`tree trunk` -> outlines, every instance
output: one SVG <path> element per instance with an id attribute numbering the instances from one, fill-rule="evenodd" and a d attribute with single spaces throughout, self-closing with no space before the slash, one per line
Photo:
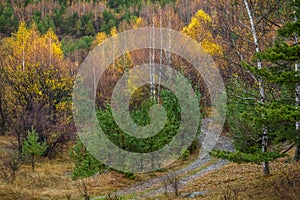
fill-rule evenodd
<path id="1" fill-rule="evenodd" d="M 300 99 L 300 85 L 297 83 L 296 82 L 295 89 L 295 105 L 297 109 L 299 107 Z M 299 154 L 300 150 L 299 139 L 300 136 L 298 136 L 296 143 L 297 144 L 296 147 L 294 155 L 294 161 L 297 162 L 299 161 Z M 296 129 L 296 134 L 298 133 L 299 135 L 300 125 L 300 121 L 298 121 L 295 123 Z M 294 36 L 294 45 L 297 45 L 298 43 L 298 36 L 296 33 Z M 298 72 L 299 70 L 299 64 L 297 61 L 295 64 L 295 72 Z M 296 14 L 294 17 L 294 22 L 296 23 L 298 20 Z M 295 11 L 294 12 L 295 14 Z"/>
<path id="2" fill-rule="evenodd" d="M 149 17 L 150 19 L 152 17 L 152 22 L 151 19 L 149 20 L 149 24 L 151 24 L 150 37 L 150 41 L 149 39 L 150 44 L 149 55 L 149 69 L 150 87 L 150 95 L 152 100 L 155 100 L 155 87 L 154 70 L 155 52 L 155 40 L 154 23 L 154 16 Z"/>
<path id="3" fill-rule="evenodd" d="M 254 19 L 253 19 L 251 11 L 247 0 L 244 0 L 244 4 L 246 8 L 250 23 L 251 27 L 251 30 L 255 46 L 255 50 L 257 54 L 258 53 L 260 52 L 259 47 L 257 35 L 255 27 Z M 263 124 L 262 133 L 262 151 L 263 153 L 267 152 L 267 129 L 266 129 Z M 263 82 L 261 78 L 259 78 L 258 83 L 259 87 L 260 99 L 261 104 L 263 105 L 265 101 L 265 94 L 263 84 Z M 263 162 L 263 170 L 264 174 L 269 174 L 269 165 L 268 161 L 264 161 L 266 162 Z M 257 63 L 257 68 L 260 69 L 262 68 L 262 65 L 260 60 L 258 60 Z"/>
<path id="4" fill-rule="evenodd" d="M 16 133 L 17 141 L 18 155 L 20 158 L 22 154 L 22 150 L 21 137 L 21 132 L 19 130 L 15 129 Z"/>
<path id="5" fill-rule="evenodd" d="M 160 58 L 159 73 L 158 82 L 157 97 L 157 101 L 159 104 L 160 98 L 160 87 L 161 81 L 162 71 L 162 67 L 163 51 L 163 46 L 162 41 L 163 43 L 162 27 L 162 12 L 160 7 L 160 20 L 159 18 L 160 22 L 160 49 L 161 47 L 160 52 Z"/>
<path id="6" fill-rule="evenodd" d="M 300 145 L 297 145 L 294 153 L 294 161 L 297 162 L 299 161 L 300 147 Z"/>
<path id="7" fill-rule="evenodd" d="M 170 78 L 169 77 L 172 77 L 173 74 L 171 74 L 172 72 L 171 68 L 172 66 L 172 61 L 171 46 L 171 35 L 169 31 L 168 34 L 168 44 L 167 51 L 165 52 L 167 64 L 168 69 L 167 70 L 168 76 L 169 74 L 168 80 L 169 82 Z M 170 15 L 169 13 L 168 20 L 168 29 L 169 29 L 173 28 L 170 26 L 172 25 L 171 22 Z"/>
<path id="8" fill-rule="evenodd" d="M 31 158 L 32 156 L 31 161 L 32 171 L 34 172 L 35 165 L 34 154 L 31 154 Z"/>
<path id="9" fill-rule="evenodd" d="M 154 12 L 153 10 L 152 23 L 152 70 L 151 75 L 152 83 L 151 88 L 152 86 L 152 92 L 153 100 L 155 101 L 156 96 L 155 91 L 155 75 L 154 77 L 155 69 L 155 31 Z"/>
<path id="10" fill-rule="evenodd" d="M 262 152 L 265 153 L 267 152 L 267 145 L 268 147 L 267 140 L 267 131 L 264 127 L 263 131 L 262 142 Z M 270 174 L 269 165 L 268 161 L 264 161 L 266 162 L 263 162 L 263 173 L 266 175 Z"/>
<path id="11" fill-rule="evenodd" d="M 1 133 L 0 134 L 4 134 L 5 128 L 5 117 L 4 110 L 2 105 L 4 101 L 4 98 L 2 96 L 3 94 L 1 90 L 0 99 L 0 119 L 1 117 L 0 121 L 1 119 L 0 124 L 0 129 Z"/>

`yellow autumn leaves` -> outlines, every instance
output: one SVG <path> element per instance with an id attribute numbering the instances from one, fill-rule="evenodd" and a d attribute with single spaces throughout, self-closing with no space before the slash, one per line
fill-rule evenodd
<path id="1" fill-rule="evenodd" d="M 10 59 L 17 63 L 23 68 L 30 65 L 49 65 L 56 64 L 63 59 L 63 54 L 60 43 L 58 38 L 51 28 L 44 35 L 40 35 L 35 24 L 33 24 L 28 29 L 25 22 L 21 22 L 16 33 L 12 33 L 12 37 L 6 38 L 5 42 L 10 48 Z"/>
<path id="2" fill-rule="evenodd" d="M 12 36 L 3 40 L 3 44 L 6 48 L 6 56 L 2 58 L 5 64 L 4 68 L 6 81 L 10 83 L 8 88 L 14 96 L 11 96 L 13 102 L 19 99 L 24 108 L 34 106 L 30 104 L 46 105 L 55 108 L 60 109 L 65 108 L 64 112 L 69 112 L 70 108 L 70 102 L 65 96 L 70 95 L 73 83 L 73 78 L 69 72 L 69 67 L 64 57 L 60 42 L 56 34 L 50 29 L 44 34 L 39 33 L 35 24 L 27 27 L 26 23 L 22 21 L 19 26 L 17 32 L 13 33 Z"/>
<path id="3" fill-rule="evenodd" d="M 221 56 L 223 53 L 221 46 L 217 43 L 212 33 L 213 27 L 213 21 L 211 17 L 206 13 L 202 10 L 198 10 L 192 18 L 190 24 L 182 28 L 182 32 L 196 41 L 201 45 L 205 52 L 212 56 Z M 114 76 L 120 76 L 124 71 L 124 67 L 128 68 L 128 69 L 132 67 L 131 53 L 127 51 L 125 56 L 117 59 L 113 66 L 114 66 Z M 144 74 L 130 74 L 128 82 L 128 89 L 131 96 L 136 89 L 137 89 L 133 82 L 142 76 L 149 76 Z M 109 37 L 109 36 L 102 32 L 99 32 L 96 36 L 95 40 L 92 45 L 94 47 L 100 44 Z M 134 29 L 136 29 L 146 24 L 140 16 L 131 24 Z M 113 36 L 117 35 L 117 30 L 115 27 L 111 29 L 110 35 Z M 116 78 L 118 77 L 113 77 Z"/>
<path id="4" fill-rule="evenodd" d="M 222 55 L 222 49 L 220 45 L 216 43 L 214 38 L 211 32 L 212 26 L 213 26 L 211 17 L 206 13 L 202 10 L 198 10 L 196 14 L 191 18 L 191 21 L 189 25 L 183 28 L 182 32 L 198 42 L 206 52 L 212 56 L 215 55 Z"/>
<path id="5" fill-rule="evenodd" d="M 114 63 L 112 63 L 108 70 L 112 72 L 112 73 L 110 78 L 113 80 L 117 80 L 122 76 L 124 72 L 131 68 L 132 68 L 132 61 L 130 52 L 123 52 L 126 53 L 118 58 L 114 58 Z M 108 36 L 107 34 L 103 32 L 99 32 L 96 36 L 95 39 L 92 44 L 92 48 L 93 48 L 99 45 L 105 41 L 109 36 L 114 37 L 118 34 L 116 27 L 114 27 L 110 30 L 110 34 Z M 131 87 L 135 87 L 130 83 L 130 78 L 128 83 L 129 87 L 129 91 L 135 90 L 135 89 Z M 112 54 L 113 56 L 113 52 L 111 52 Z M 112 51 L 114 50 L 112 49 L 111 49 Z"/>

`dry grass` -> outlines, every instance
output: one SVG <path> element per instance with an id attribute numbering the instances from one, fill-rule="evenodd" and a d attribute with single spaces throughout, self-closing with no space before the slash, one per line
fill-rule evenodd
<path id="1" fill-rule="evenodd" d="M 229 164 L 217 170 L 208 173 L 183 188 L 180 188 L 180 193 L 208 190 L 210 192 L 200 198 L 203 199 L 231 200 L 238 199 L 268 199 L 272 200 L 287 199 L 297 199 L 300 195 L 300 163 L 292 163 L 286 162 L 288 158 L 282 158 L 275 162 L 271 163 L 271 176 L 263 176 L 261 166 L 253 164 Z M 16 175 L 16 179 L 13 183 L 9 183 L 0 178 L 0 199 L 20 199 L 24 200 L 39 199 L 69 199 L 78 199 L 80 195 L 77 181 L 71 180 L 70 175 L 73 168 L 73 163 L 68 157 L 66 153 L 59 158 L 53 160 L 49 160 L 45 158 L 38 160 L 36 167 L 36 171 L 32 173 L 30 165 L 22 164 Z M 178 161 L 174 163 L 165 171 L 142 174 L 137 174 L 135 180 L 130 180 L 124 177 L 124 175 L 114 171 L 109 171 L 103 174 L 100 174 L 88 179 L 88 186 L 91 196 L 97 196 L 106 194 L 121 188 L 126 187 L 137 182 L 166 174 L 168 172 L 173 171 L 186 165 L 198 156 L 193 154 L 188 161 Z M 6 148 L 11 149 L 11 141 L 15 138 L 7 137 L 0 137 L 0 160 L 6 153 Z M 172 195 L 166 196 L 162 195 L 157 198 L 162 199 L 183 199 Z"/>
<path id="2" fill-rule="evenodd" d="M 78 199 L 80 195 L 78 185 L 78 181 L 74 181 L 70 177 L 74 165 L 68 156 L 67 150 L 65 150 L 63 154 L 58 158 L 51 160 L 45 158 L 41 158 L 37 161 L 35 170 L 33 173 L 30 165 L 21 164 L 16 174 L 16 179 L 11 183 L 7 182 L 0 174 L 0 199 L 13 200 L 19 199 L 26 200 L 39 199 L 37 200 L 48 199 L 67 199 L 71 196 L 71 199 Z M 91 178 L 87 179 L 89 189 L 91 196 L 96 195 L 103 194 L 134 183 L 134 180 L 129 180 L 123 175 L 113 171 L 110 171 L 103 174 L 100 174 Z M 0 165 L 3 165 L 2 161 L 9 156 L 8 151 L 11 151 L 11 142 L 14 142 L 14 138 L 10 137 L 4 137 L 0 136 Z"/>
<path id="3" fill-rule="evenodd" d="M 79 182 L 71 179 L 70 175 L 74 165 L 68 156 L 67 149 L 65 149 L 63 154 L 58 158 L 49 161 L 47 158 L 41 158 L 37 160 L 35 172 L 32 172 L 31 165 L 21 164 L 16 174 L 16 178 L 13 183 L 9 183 L 0 176 L 0 199 L 4 198 L 7 200 L 11 199 L 14 200 L 19 199 L 26 200 L 39 199 L 37 200 L 48 199 L 67 199 L 71 196 L 71 199 L 77 199 L 80 197 Z M 115 171 L 109 171 L 102 174 L 99 174 L 87 179 L 87 185 L 91 196 L 97 196 L 109 193 L 121 188 L 126 187 L 139 181 L 143 181 L 167 173 L 168 171 L 177 169 L 188 164 L 192 160 L 196 159 L 197 155 L 191 155 L 190 159 L 186 161 L 179 160 L 172 164 L 169 168 L 164 171 L 142 174 L 137 174 L 135 180 L 130 180 L 123 175 Z M 7 151 L 12 148 L 11 142 L 14 142 L 14 138 L 1 136 L 0 139 L 0 166 L 1 162 L 6 155 L 7 158 Z"/>
<path id="4" fill-rule="evenodd" d="M 188 193 L 196 191 L 202 191 L 206 190 L 210 191 L 200 199 L 216 200 L 257 199 L 279 200 L 284 199 L 289 199 L 294 200 L 299 199 L 300 195 L 300 163 L 287 163 L 287 158 L 286 157 L 271 163 L 271 175 L 265 177 L 262 173 L 262 167 L 255 164 L 237 164 L 231 163 L 217 170 L 210 172 L 189 184 L 180 190 L 181 193 Z"/>
<path id="5" fill-rule="evenodd" d="M 5 196 L 6 199 L 55 199 L 59 198 L 61 199 L 65 197 L 65 193 L 69 191 L 73 191 L 74 187 L 70 178 L 63 173 L 67 171 L 73 166 L 67 162 L 63 162 L 55 160 L 51 161 L 43 162 L 37 164 L 35 172 L 32 172 L 30 167 L 25 165 L 20 166 L 20 169 L 17 173 L 16 179 L 13 183 L 1 185 L 0 196 Z"/>

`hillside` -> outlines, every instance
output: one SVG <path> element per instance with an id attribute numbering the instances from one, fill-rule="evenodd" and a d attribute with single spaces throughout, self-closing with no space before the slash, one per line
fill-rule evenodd
<path id="1" fill-rule="evenodd" d="M 299 163 L 295 163 L 291 162 L 292 156 L 292 149 L 288 156 L 272 163 L 272 173 L 268 176 L 262 175 L 260 166 L 253 164 L 234 164 L 230 163 L 218 169 L 204 173 L 197 178 L 179 187 L 180 197 L 176 197 L 172 187 L 167 194 L 157 194 L 157 199 L 184 199 L 183 196 L 204 191 L 204 194 L 197 197 L 196 194 L 194 199 L 278 199 L 298 199 L 299 195 L 300 181 L 300 172 Z M 28 165 L 20 166 L 21 170 L 16 173 L 17 178 L 14 183 L 8 184 L 1 178 L 1 185 L 0 196 L 4 199 L 79 199 L 81 195 L 80 192 L 80 181 L 75 181 L 70 178 L 70 174 L 74 166 L 73 163 L 67 155 L 62 155 L 61 157 L 53 160 L 41 159 L 38 164 L 36 172 L 34 174 Z M 148 180 L 165 175 L 168 171 L 172 173 L 173 170 L 179 169 L 183 166 L 187 165 L 193 158 L 184 162 L 179 162 L 165 172 L 152 173 L 141 175 L 137 175 L 133 181 L 123 175 L 113 171 L 109 171 L 91 178 L 87 182 L 92 196 L 105 195 L 124 188 L 126 192 L 128 185 L 132 185 L 132 192 L 136 184 Z M 13 138 L 2 136 L 0 141 L 1 159 L 3 161 L 5 153 L 9 148 Z M 126 199 L 131 199 L 140 196 L 145 196 L 144 192 L 150 192 L 150 189 L 145 190 L 135 189 L 141 192 L 135 192 L 122 196 Z M 203 165 L 202 170 L 208 166 Z M 158 183 L 164 184 L 164 181 Z M 148 199 L 151 197 L 144 197 Z"/>

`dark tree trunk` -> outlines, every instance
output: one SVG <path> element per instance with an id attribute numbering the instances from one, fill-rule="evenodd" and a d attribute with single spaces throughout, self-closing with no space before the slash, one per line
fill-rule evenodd
<path id="1" fill-rule="evenodd" d="M 32 171 L 34 172 L 35 165 L 34 154 L 31 154 L 32 157 L 31 160 Z"/>
<path id="2" fill-rule="evenodd" d="M 17 146 L 19 155 L 20 157 L 22 154 L 22 147 L 21 138 L 21 134 L 19 130 L 16 130 L 17 134 L 16 135 L 17 139 L 18 147 Z"/>
<path id="3" fill-rule="evenodd" d="M 300 147 L 300 145 L 297 145 L 295 150 L 294 157 L 294 161 L 297 162 L 299 161 Z"/>
<path id="4" fill-rule="evenodd" d="M 0 94 L 0 117 L 1 119 L 0 124 L 0 128 L 1 134 L 4 134 L 5 128 L 5 116 L 2 104 L 3 102 L 2 94 Z"/>
<path id="5" fill-rule="evenodd" d="M 269 175 L 270 173 L 269 166 L 269 162 L 265 161 L 267 162 L 263 162 L 263 171 L 264 175 Z"/>

